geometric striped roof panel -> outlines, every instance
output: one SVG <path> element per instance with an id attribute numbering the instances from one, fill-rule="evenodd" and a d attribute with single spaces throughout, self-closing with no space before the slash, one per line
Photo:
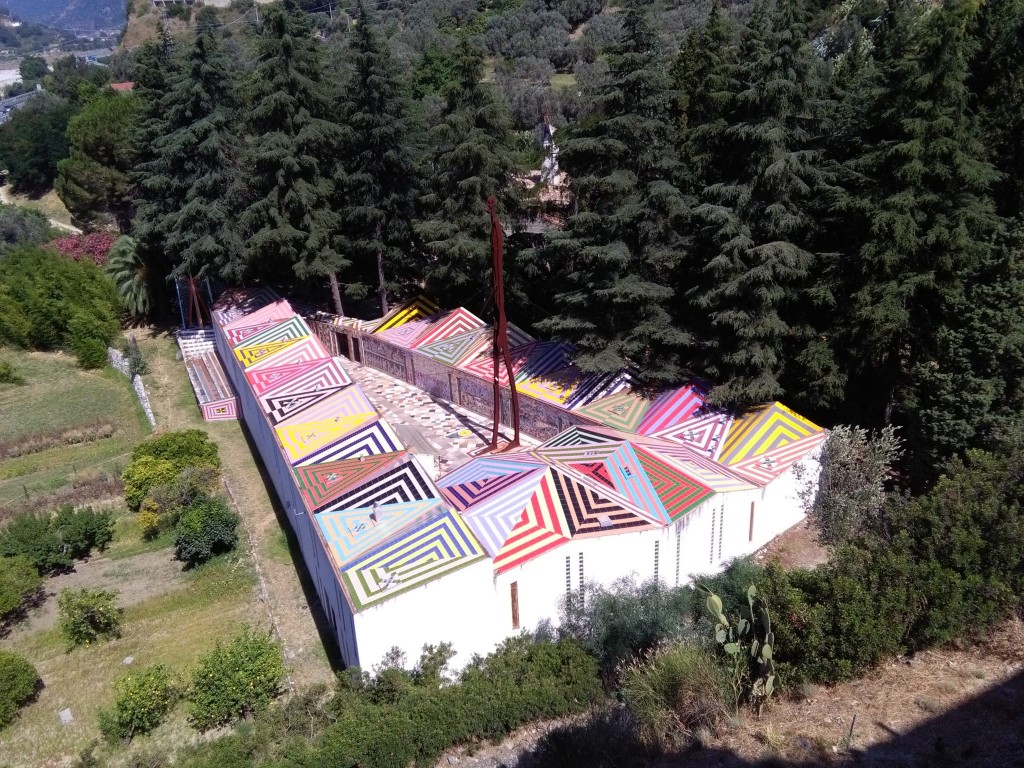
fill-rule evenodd
<path id="1" fill-rule="evenodd" d="M 370 508 L 381 505 L 419 501 L 437 497 L 437 491 L 427 473 L 415 458 L 407 454 L 399 460 L 383 468 L 369 479 L 347 489 L 332 501 L 324 510 L 365 507 Z"/>
<path id="2" fill-rule="evenodd" d="M 236 349 L 234 353 L 239 362 L 247 369 L 262 361 L 268 360 L 272 356 L 297 343 L 298 339 L 294 338 L 292 339 L 279 340 L 260 345 L 245 346 Z"/>
<path id="3" fill-rule="evenodd" d="M 360 555 L 372 550 L 403 529 L 444 512 L 443 504 L 437 498 L 411 502 L 381 505 L 375 510 L 371 508 L 340 509 L 316 514 L 314 518 L 327 544 L 335 566 L 341 568 Z"/>
<path id="4" fill-rule="evenodd" d="M 297 464 L 317 450 L 337 442 L 367 423 L 376 419 L 377 414 L 367 412 L 347 415 L 337 415 L 322 421 L 303 421 L 293 425 L 285 424 L 276 426 L 278 437 L 292 465 Z"/>
<path id="5" fill-rule="evenodd" d="M 383 331 L 378 331 L 375 335 L 393 345 L 408 349 L 412 347 L 417 338 L 423 334 L 436 322 L 441 319 L 441 315 L 434 315 L 428 318 L 419 319 L 396 326 Z"/>
<path id="6" fill-rule="evenodd" d="M 474 356 L 490 344 L 491 338 L 490 329 L 483 328 L 456 335 L 437 341 L 417 346 L 417 352 L 454 367 L 466 357 Z"/>
<path id="7" fill-rule="evenodd" d="M 418 348 L 422 345 L 438 342 L 471 331 L 483 329 L 486 323 L 462 307 L 447 313 L 434 323 L 411 344 L 411 348 Z"/>
<path id="8" fill-rule="evenodd" d="M 374 332 L 379 333 L 404 324 L 436 314 L 440 309 L 435 303 L 423 296 L 420 295 L 392 309 L 377 322 Z"/>
<path id="9" fill-rule="evenodd" d="M 342 570 L 343 583 L 355 611 L 364 609 L 484 559 L 485 552 L 464 520 L 449 511 L 420 523 L 373 551 L 364 555 Z M 464 606 L 464 610 L 471 610 L 473 606 Z"/>
<path id="10" fill-rule="evenodd" d="M 281 394 L 269 393 L 260 397 L 260 404 L 273 425 L 297 416 L 301 412 L 331 397 L 345 387 L 335 386 L 305 391 L 289 391 Z"/>
<path id="11" fill-rule="evenodd" d="M 243 347 L 259 346 L 279 341 L 295 339 L 311 335 L 311 331 L 305 322 L 299 316 L 293 316 L 285 320 L 268 326 L 247 337 L 236 346 L 236 350 Z"/>
<path id="12" fill-rule="evenodd" d="M 701 388 L 691 383 L 680 388 L 663 392 L 652 401 L 636 431 L 645 435 L 657 433 L 668 429 L 689 419 L 704 405 L 706 392 Z"/>
<path id="13" fill-rule="evenodd" d="M 520 393 L 559 406 L 565 404 L 574 394 L 577 389 L 591 378 L 572 367 L 567 367 L 560 370 L 522 380 L 517 377 L 516 387 Z"/>
<path id="14" fill-rule="evenodd" d="M 288 301 L 280 298 L 254 311 L 244 314 L 224 325 L 224 330 L 229 331 L 241 328 L 254 326 L 269 321 L 280 321 L 296 315 Z"/>
<path id="15" fill-rule="evenodd" d="M 629 391 L 621 391 L 591 402 L 585 406 L 574 408 L 575 412 L 618 430 L 629 432 L 635 431 L 651 405 L 651 401 Z"/>
<path id="16" fill-rule="evenodd" d="M 543 376 L 551 372 L 565 368 L 569 365 L 573 349 L 570 345 L 560 342 L 546 341 L 536 343 L 530 346 L 526 360 L 516 367 L 515 377 L 517 382 Z"/>
<path id="17" fill-rule="evenodd" d="M 500 573 L 520 565 L 570 540 L 571 532 L 560 503 L 553 470 L 549 469 L 537 475 L 537 481 L 528 480 L 529 493 L 520 518 L 512 527 L 501 547 L 494 556 L 493 565 L 495 572 Z M 471 521 L 476 515 L 472 511 L 465 516 Z"/>
<path id="18" fill-rule="evenodd" d="M 523 519 L 524 514 L 545 475 L 545 468 L 537 468 L 512 474 L 441 488 L 441 494 L 448 503 L 464 517 L 491 557 L 496 559 L 504 548 L 513 530 Z"/>
<path id="19" fill-rule="evenodd" d="M 689 419 L 653 434 L 656 438 L 683 445 L 712 459 L 716 458 L 721 450 L 725 436 L 733 420 L 731 415 L 724 411 L 702 409 Z"/>
<path id="20" fill-rule="evenodd" d="M 823 431 L 819 427 L 780 403 L 776 402 L 752 410 L 734 420 L 723 443 L 722 449 L 718 459 L 722 464 L 733 465 L 764 454 L 776 451 L 791 443 Z"/>
<path id="21" fill-rule="evenodd" d="M 351 380 L 346 371 L 332 358 L 328 358 L 288 365 L 269 367 L 246 371 L 245 375 L 254 394 L 258 397 L 268 393 L 279 394 L 276 390 L 283 389 L 289 382 L 296 381 L 300 391 L 322 387 L 346 386 Z"/>
<path id="22" fill-rule="evenodd" d="M 369 479 L 408 457 L 407 452 L 399 451 L 298 467 L 293 467 L 297 487 L 309 511 L 314 512 L 324 507 L 345 493 L 354 486 Z"/>
<path id="23" fill-rule="evenodd" d="M 225 334 L 229 343 L 232 347 L 238 346 L 246 339 L 279 322 L 275 320 L 271 320 L 251 326 L 242 327 L 228 331 Z"/>
<path id="24" fill-rule="evenodd" d="M 266 287 L 256 289 L 230 289 L 223 292 L 213 304 L 212 316 L 225 330 L 229 329 L 237 320 L 252 317 L 259 309 L 280 299 L 277 293 Z M 261 320 L 253 320 L 252 325 Z"/>
<path id="25" fill-rule="evenodd" d="M 803 458 L 824 441 L 825 432 L 817 432 L 797 440 L 781 444 L 777 447 L 760 454 L 750 456 L 743 460 L 730 465 L 729 469 L 759 486 L 766 485 Z"/>
<path id="26" fill-rule="evenodd" d="M 350 458 L 400 451 L 404 447 L 386 419 L 378 418 L 370 422 L 309 454 L 294 464 L 301 466 L 328 461 L 338 461 Z"/>
<path id="27" fill-rule="evenodd" d="M 483 354 L 471 359 L 463 359 L 458 368 L 474 374 L 488 381 L 493 381 L 494 362 L 489 350 L 487 354 Z M 509 353 L 513 375 L 518 378 L 518 372 L 526 362 L 537 342 L 533 342 L 523 346 L 511 348 Z M 498 358 L 498 381 L 504 386 L 508 386 L 509 382 L 508 374 L 503 357 Z"/>
<path id="28" fill-rule="evenodd" d="M 318 339 L 312 335 L 304 338 L 272 343 L 264 346 L 287 345 L 273 350 L 270 354 L 262 356 L 255 362 L 246 366 L 248 370 L 281 366 L 326 359 L 330 357 Z M 252 350 L 260 350 L 264 347 L 247 347 L 238 349 L 236 353 L 248 353 Z"/>
<path id="29" fill-rule="evenodd" d="M 552 477 L 571 537 L 593 537 L 661 527 L 655 521 L 621 500 L 616 500 L 607 488 L 582 481 L 565 472 L 552 471 Z"/>
<path id="30" fill-rule="evenodd" d="M 298 425 L 315 422 L 328 421 L 337 417 L 365 416 L 376 419 L 377 413 L 373 405 L 358 386 L 348 386 L 332 392 L 328 398 L 311 403 L 291 415 L 282 421 L 282 425 Z M 316 394 L 315 390 L 310 394 Z"/>

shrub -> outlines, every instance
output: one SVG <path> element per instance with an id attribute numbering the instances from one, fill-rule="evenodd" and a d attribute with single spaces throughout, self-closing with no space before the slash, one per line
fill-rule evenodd
<path id="1" fill-rule="evenodd" d="M 712 653 L 704 647 L 694 644 L 679 643 L 663 647 L 651 653 L 645 659 L 631 663 L 623 672 L 620 695 L 636 723 L 639 738 L 647 745 L 661 749 L 672 748 L 688 743 L 698 728 L 714 726 L 727 711 L 728 679 Z"/>
<path id="2" fill-rule="evenodd" d="M 191 717 L 196 726 L 203 730 L 246 716 L 264 709 L 280 692 L 285 673 L 280 646 L 266 634 L 258 633 L 248 628 L 226 646 L 218 645 L 212 652 L 202 658 L 193 675 L 189 696 Z"/>
<path id="3" fill-rule="evenodd" d="M 53 241 L 52 246 L 62 255 L 75 261 L 87 260 L 99 266 L 104 265 L 107 261 L 108 254 L 117 236 L 107 232 L 95 232 L 86 234 L 75 234 L 64 236 Z"/>
<path id="4" fill-rule="evenodd" d="M 34 514 L 22 514 L 14 517 L 4 529 L 0 530 L 0 557 L 24 556 L 42 573 L 68 570 L 72 565 L 72 559 L 65 551 L 56 529 L 48 515 Z"/>
<path id="5" fill-rule="evenodd" d="M 186 431 L 169 432 L 142 443 L 133 450 L 132 461 L 144 456 L 171 462 L 179 473 L 187 467 L 207 467 L 219 469 L 220 462 L 217 444 L 210 440 L 209 436 L 205 431 L 197 429 L 184 430 Z"/>
<path id="6" fill-rule="evenodd" d="M 96 512 L 90 507 L 75 509 L 68 504 L 59 509 L 52 522 L 63 545 L 65 553 L 76 559 L 87 557 L 94 548 L 103 551 L 113 538 L 114 526 L 112 515 L 109 511 Z"/>
<path id="7" fill-rule="evenodd" d="M 188 468 L 181 471 L 171 483 L 155 486 L 151 488 L 139 511 L 149 511 L 161 516 L 161 525 L 176 523 L 182 512 L 200 498 L 209 496 L 217 482 L 217 470 L 208 467 Z"/>
<path id="8" fill-rule="evenodd" d="M 148 455 L 134 456 L 125 468 L 121 477 L 124 484 L 125 501 L 130 510 L 137 512 L 146 496 L 154 487 L 171 483 L 177 476 L 180 471 L 173 462 Z"/>
<path id="9" fill-rule="evenodd" d="M 132 338 L 126 338 L 123 343 L 121 351 L 124 356 L 127 363 L 130 376 L 143 375 L 148 372 L 148 365 L 136 341 Z"/>
<path id="10" fill-rule="evenodd" d="M 122 608 L 116 606 L 117 593 L 109 591 L 97 589 L 70 590 L 66 589 L 61 592 L 58 601 L 58 624 L 69 650 L 79 645 L 88 645 L 100 639 L 119 637 Z"/>
<path id="11" fill-rule="evenodd" d="M 20 609 L 27 599 L 38 592 L 42 584 L 42 580 L 38 570 L 27 557 L 20 555 L 13 557 L 0 557 L 0 624 L 7 620 Z"/>
<path id="12" fill-rule="evenodd" d="M 100 711 L 100 731 L 109 739 L 130 741 L 135 735 L 149 733 L 161 723 L 174 702 L 174 692 L 168 671 L 162 665 L 156 665 L 122 676 L 115 685 L 117 696 L 112 709 Z"/>
<path id="13" fill-rule="evenodd" d="M 237 529 L 239 518 L 222 499 L 214 497 L 206 497 L 195 500 L 192 504 L 181 516 L 175 527 L 175 555 L 190 567 L 208 561 L 213 555 L 232 550 L 238 540 Z"/>
<path id="14" fill-rule="evenodd" d="M 40 679 L 35 667 L 23 656 L 0 649 L 0 729 L 12 722 L 18 710 L 28 702 L 35 695 Z"/>
<path id="15" fill-rule="evenodd" d="M 148 541 L 154 539 L 159 535 L 161 528 L 161 517 L 155 512 L 145 510 L 148 499 L 143 504 L 143 510 L 139 515 L 139 522 L 142 532 L 143 539 Z"/>
<path id="16" fill-rule="evenodd" d="M 92 263 L 70 261 L 56 254 L 33 247 L 22 247 L 9 252 L 0 262 L 0 305 L 5 309 L 0 315 L 0 341 L 27 348 L 44 349 L 70 348 L 81 360 L 90 364 L 102 365 L 106 358 L 106 346 L 118 333 L 120 308 L 115 286 L 108 276 Z"/>
<path id="17" fill-rule="evenodd" d="M 8 361 L 0 360 L 0 384 L 4 384 L 19 385 L 24 383 L 24 381 L 12 364 Z"/>

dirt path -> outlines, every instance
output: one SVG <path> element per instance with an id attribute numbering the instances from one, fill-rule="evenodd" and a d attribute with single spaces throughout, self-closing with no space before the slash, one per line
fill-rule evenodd
<path id="1" fill-rule="evenodd" d="M 185 583 L 181 562 L 173 560 L 173 553 L 169 550 L 161 550 L 116 560 L 112 560 L 102 557 L 76 562 L 74 571 L 48 578 L 44 582 L 45 601 L 29 615 L 29 619 L 17 628 L 15 635 L 28 634 L 52 628 L 56 624 L 57 610 L 57 597 L 63 589 L 101 588 L 118 591 L 118 604 L 123 607 L 143 602 L 152 597 L 176 590 Z"/>
<path id="2" fill-rule="evenodd" d="M 52 226 L 73 234 L 81 234 L 82 230 L 69 224 L 48 216 L 48 220 Z M 0 188 L 0 203 L 7 205 L 22 205 L 23 203 L 17 200 L 13 200 L 8 186 L 3 184 Z"/>

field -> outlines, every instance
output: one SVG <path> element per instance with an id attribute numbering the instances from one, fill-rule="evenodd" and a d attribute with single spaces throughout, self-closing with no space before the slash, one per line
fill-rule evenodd
<path id="1" fill-rule="evenodd" d="M 74 358 L 61 354 L 16 351 L 4 348 L 0 352 L 0 358 L 12 363 L 25 382 L 20 385 L 0 385 L 0 445 L 47 433 L 57 434 L 96 424 L 110 425 L 114 434 L 96 440 L 67 445 L 55 445 L 48 449 L 0 461 L 0 520 L 4 512 L 31 498 L 49 493 L 103 473 L 118 474 L 126 462 L 131 449 L 151 430 L 128 379 L 112 369 L 85 371 L 77 367 Z"/>
<path id="2" fill-rule="evenodd" d="M 122 660 L 131 656 L 133 668 L 162 662 L 183 680 L 196 659 L 247 624 L 265 630 L 273 628 L 284 648 L 288 669 L 288 687 L 333 679 L 314 615 L 315 605 L 296 573 L 294 543 L 282 532 L 276 511 L 238 422 L 203 423 L 172 336 L 142 332 L 139 342 L 151 370 L 144 378 L 160 430 L 205 427 L 219 445 L 224 467 L 223 477 L 244 520 L 237 550 L 190 572 L 173 559 L 173 537 L 166 535 L 144 543 L 137 521 L 117 500 L 104 503 L 116 512 L 115 540 L 103 554 L 78 565 L 73 573 L 46 579 L 47 601 L 8 636 L 0 639 L 0 646 L 25 654 L 37 667 L 45 683 L 38 697 L 0 736 L 0 764 L 6 768 L 67 764 L 89 748 L 101 765 L 124 766 L 132 756 L 153 747 L 171 752 L 199 736 L 188 724 L 186 707 L 180 705 L 153 735 L 136 739 L 128 749 L 100 741 L 97 713 L 114 700 L 113 682 L 127 669 Z M 64 356 L 17 353 L 8 356 L 26 380 L 26 385 L 0 388 L 0 413 L 21 413 L 20 420 L 0 419 L 0 443 L 74 423 L 113 420 L 120 426 L 116 435 L 93 444 L 50 449 L 29 464 L 32 455 L 0 462 L 0 492 L 15 500 L 23 496 L 22 483 L 33 494 L 60 484 L 90 463 L 102 461 L 119 469 L 149 429 L 126 379 L 113 371 L 81 372 Z M 62 587 L 117 589 L 124 610 L 122 638 L 67 653 L 56 627 L 56 596 Z M 75 722 L 62 726 L 58 713 L 69 707 Z"/>

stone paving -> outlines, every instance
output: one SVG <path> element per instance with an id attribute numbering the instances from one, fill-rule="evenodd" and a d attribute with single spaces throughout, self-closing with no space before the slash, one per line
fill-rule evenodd
<path id="1" fill-rule="evenodd" d="M 402 437 L 403 427 L 412 430 L 428 444 L 436 457 L 440 473 L 447 473 L 474 456 L 490 442 L 492 426 L 490 419 L 470 412 L 452 403 L 438 398 L 373 368 L 345 360 L 344 367 L 381 414 L 393 425 Z M 538 442 L 521 435 L 521 442 L 524 447 L 534 447 Z M 500 434 L 506 440 L 511 439 L 511 432 L 502 427 Z"/>

